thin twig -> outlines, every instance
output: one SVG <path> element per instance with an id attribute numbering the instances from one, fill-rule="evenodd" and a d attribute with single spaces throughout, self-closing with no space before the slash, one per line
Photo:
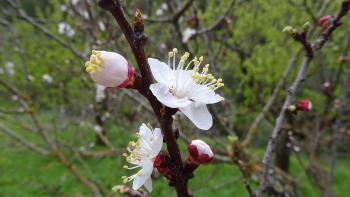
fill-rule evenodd
<path id="1" fill-rule="evenodd" d="M 279 115 L 277 119 L 270 139 L 269 140 L 267 148 L 264 155 L 263 161 L 262 161 L 264 165 L 262 181 L 257 192 L 257 197 L 262 197 L 268 185 L 268 172 L 270 168 L 271 162 L 271 157 L 275 146 L 276 140 L 280 133 L 285 117 L 287 108 L 291 104 L 297 89 L 302 81 L 304 80 L 305 73 L 308 68 L 310 63 L 314 56 L 306 56 L 292 85 L 289 90 L 282 108 Z M 340 19 L 348 13 L 350 6 L 350 0 L 343 0 L 340 11 L 335 16 L 333 21 L 312 46 L 313 51 L 316 52 L 322 48 L 325 43 L 329 38 L 333 32 L 340 24 Z"/>

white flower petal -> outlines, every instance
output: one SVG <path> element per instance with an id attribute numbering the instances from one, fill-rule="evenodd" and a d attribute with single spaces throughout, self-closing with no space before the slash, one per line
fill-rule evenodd
<path id="1" fill-rule="evenodd" d="M 132 186 L 133 190 L 137 190 L 143 185 L 144 185 L 147 180 L 148 179 L 150 178 L 153 170 L 153 162 L 150 160 L 146 160 L 141 164 L 142 168 L 142 174 L 141 176 L 137 176 L 133 181 L 133 185 Z"/>
<path id="2" fill-rule="evenodd" d="M 199 129 L 206 130 L 210 129 L 213 123 L 212 117 L 207 108 L 206 104 L 200 103 L 194 103 L 186 107 L 179 108 L 181 112 L 183 112 Z"/>
<path id="3" fill-rule="evenodd" d="M 192 103 L 187 97 L 182 98 L 178 98 L 174 96 L 170 93 L 170 89 L 164 84 L 160 83 L 155 83 L 150 86 L 150 89 L 155 97 L 163 104 L 169 107 L 174 108 L 185 107 Z"/>
<path id="4" fill-rule="evenodd" d="M 207 104 L 211 104 L 219 102 L 223 100 L 222 97 L 217 94 L 206 86 L 197 84 L 194 84 L 192 87 L 192 91 L 190 91 L 189 96 L 191 99 L 197 102 L 199 102 Z"/>
<path id="5" fill-rule="evenodd" d="M 157 137 L 154 138 L 155 141 L 154 142 L 152 146 L 151 157 L 154 158 L 158 155 L 161 150 L 163 143 L 163 137 L 161 133 L 161 130 L 158 128 L 157 127 L 154 131 L 156 134 L 157 132 Z"/>
<path id="6" fill-rule="evenodd" d="M 153 189 L 152 184 L 152 179 L 150 178 L 148 178 L 144 184 L 144 185 L 149 192 L 152 192 Z"/>
<path id="7" fill-rule="evenodd" d="M 114 87 L 118 86 L 124 82 L 128 79 L 128 73 L 129 65 L 127 61 L 124 57 L 117 53 L 105 51 L 98 51 L 101 53 L 104 64 L 102 69 L 97 70 L 96 72 L 90 73 L 91 76 L 93 80 L 94 80 L 99 84 L 108 87 Z"/>
<path id="8" fill-rule="evenodd" d="M 166 64 L 165 63 L 153 58 L 148 58 L 148 62 L 150 66 L 152 74 L 154 78 L 157 82 L 162 83 L 168 86 L 169 87 L 173 86 L 174 78 L 173 70 Z"/>
<path id="9" fill-rule="evenodd" d="M 134 190 L 138 190 L 145 182 L 148 177 L 142 176 L 137 176 L 133 181 L 132 189 Z"/>
<path id="10" fill-rule="evenodd" d="M 139 133 L 140 137 L 144 139 L 147 143 L 150 143 L 150 141 L 153 136 L 151 129 L 149 127 L 148 128 L 146 124 L 142 123 L 142 125 L 140 127 Z"/>

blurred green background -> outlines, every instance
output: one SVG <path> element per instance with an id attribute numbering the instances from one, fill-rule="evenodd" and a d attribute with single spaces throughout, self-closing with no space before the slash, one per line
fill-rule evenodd
<path id="1" fill-rule="evenodd" d="M 0 0 L 0 196 L 91 196 L 90 192 L 56 157 L 40 133 L 40 128 L 58 144 L 58 148 L 81 173 L 101 189 L 103 196 L 121 196 L 110 189 L 114 186 L 123 184 L 121 176 L 131 174 L 121 167 L 126 163 L 122 155 L 129 141 L 135 138 L 135 134 L 143 121 L 157 128 L 157 122 L 146 100 L 134 90 L 116 89 L 106 89 L 102 94 L 102 99 L 96 97 L 96 86 L 84 68 L 84 64 L 93 49 L 115 51 L 123 55 L 136 67 L 136 62 L 125 38 L 111 15 L 99 7 L 96 0 Z M 218 91 L 227 100 L 210 108 L 214 116 L 214 127 L 208 131 L 199 131 L 183 116 L 176 117 L 175 125 L 184 136 L 178 140 L 181 146 L 183 158 L 187 156 L 186 139 L 202 138 L 211 145 L 214 151 L 225 158 L 200 167 L 190 181 L 190 191 L 197 196 L 249 196 L 242 181 L 242 175 L 238 168 L 230 159 L 232 148 L 227 136 L 237 136 L 240 141 L 244 139 L 252 123 L 272 94 L 286 68 L 294 57 L 294 64 L 273 105 L 259 126 L 250 146 L 242 148 L 244 153 L 242 160 L 255 166 L 263 154 L 288 87 L 294 79 L 304 54 L 297 52 L 300 45 L 281 30 L 286 26 L 300 27 L 309 20 L 313 30 L 309 38 L 313 42 L 323 30 L 318 24 L 319 16 L 335 14 L 342 1 L 314 0 L 235 0 L 231 1 L 209 0 L 194 1 L 177 22 L 160 22 L 175 14 L 188 1 L 182 0 L 137 0 L 122 2 L 125 7 L 125 14 L 131 23 L 136 8 L 140 9 L 145 19 L 145 33 L 148 37 L 145 51 L 148 56 L 166 60 L 168 51 L 175 47 L 182 53 L 188 51 L 197 56 L 203 55 L 215 76 L 223 78 L 226 86 Z M 333 196 L 350 196 L 349 145 L 350 136 L 349 105 L 350 94 L 342 97 L 349 87 L 345 80 L 349 73 L 349 61 L 339 61 L 339 57 L 347 57 L 349 53 L 349 16 L 345 16 L 341 25 L 311 64 L 301 88 L 297 93 L 296 100 L 307 98 L 313 102 L 312 112 L 294 114 L 283 128 L 287 131 L 293 131 L 292 149 L 281 148 L 276 152 L 288 154 L 280 157 L 289 164 L 289 169 L 285 176 L 297 185 L 296 190 L 287 189 L 290 181 L 275 182 L 274 193 L 270 196 L 288 196 L 290 192 L 298 196 L 324 196 L 332 156 L 336 158 L 335 178 L 332 184 Z M 153 196 L 176 196 L 175 191 L 162 176 L 155 174 Z M 249 182 L 254 190 L 258 184 L 259 167 L 248 168 Z M 345 112 L 340 117 L 333 106 L 340 98 Z M 28 144 L 48 151 L 43 154 L 28 148 Z M 338 143 L 335 157 L 331 150 L 332 143 Z M 336 142 L 333 134 L 341 128 L 342 132 Z M 343 121 L 340 126 L 336 124 L 338 118 Z M 326 83 L 332 87 L 327 90 Z M 98 135 L 100 130 L 104 138 Z"/>

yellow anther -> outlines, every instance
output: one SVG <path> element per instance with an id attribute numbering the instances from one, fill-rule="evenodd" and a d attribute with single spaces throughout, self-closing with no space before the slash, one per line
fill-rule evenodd
<path id="1" fill-rule="evenodd" d="M 201 61 L 195 60 L 194 59 L 194 64 L 195 66 L 199 66 L 200 62 Z"/>
<path id="2" fill-rule="evenodd" d="M 91 57 L 90 55 L 90 60 L 85 63 L 86 69 L 87 72 L 92 73 L 93 73 L 101 69 L 102 68 L 104 63 L 102 57 L 101 52 L 93 50 L 92 53 Z"/>
<path id="3" fill-rule="evenodd" d="M 187 52 L 185 52 L 184 55 L 186 58 L 186 59 L 191 55 Z"/>
<path id="4" fill-rule="evenodd" d="M 178 51 L 177 48 L 174 48 L 173 51 L 175 53 L 179 52 Z"/>
<path id="5" fill-rule="evenodd" d="M 142 170 L 141 170 L 137 172 L 137 175 L 140 176 L 142 175 Z"/>
<path id="6" fill-rule="evenodd" d="M 168 55 L 169 57 L 173 57 L 174 55 L 174 53 L 173 52 L 169 52 Z"/>
<path id="7" fill-rule="evenodd" d="M 128 182 L 128 179 L 126 178 L 122 180 L 124 181 L 123 182 L 124 184 Z"/>
<path id="8" fill-rule="evenodd" d="M 202 55 L 199 59 L 200 63 L 201 62 L 203 61 L 203 57 Z"/>
<path id="9" fill-rule="evenodd" d="M 209 66 L 206 65 L 203 69 L 203 72 L 208 72 L 209 70 Z"/>
<path id="10" fill-rule="evenodd" d="M 222 81 L 222 78 L 220 78 L 216 81 L 219 83 L 223 82 Z"/>
<path id="11" fill-rule="evenodd" d="M 185 64 L 185 60 L 181 59 L 179 62 L 179 65 L 182 66 Z"/>
<path id="12" fill-rule="evenodd" d="M 128 166 L 126 165 L 123 166 L 124 169 L 128 169 Z"/>

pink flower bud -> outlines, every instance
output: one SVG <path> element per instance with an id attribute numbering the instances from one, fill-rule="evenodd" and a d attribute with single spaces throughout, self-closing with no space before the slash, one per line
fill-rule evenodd
<path id="1" fill-rule="evenodd" d="M 332 18 L 332 16 L 328 15 L 326 16 L 324 16 L 319 19 L 319 25 L 324 28 L 328 27 L 328 25 L 329 25 Z"/>
<path id="2" fill-rule="evenodd" d="M 208 144 L 207 144 L 201 140 L 193 140 L 188 146 L 188 148 L 190 155 L 195 162 L 201 164 L 208 163 L 211 161 L 213 157 L 213 153 L 211 149 Z"/>
<path id="3" fill-rule="evenodd" d="M 120 87 L 122 88 L 127 86 L 132 83 L 133 77 L 133 69 L 126 59 L 121 55 L 117 53 L 113 52 L 101 51 L 97 51 L 93 50 L 91 55 L 90 60 L 85 63 L 86 71 L 90 73 L 92 79 L 98 84 L 108 87 Z"/>
<path id="4" fill-rule="evenodd" d="M 300 110 L 306 112 L 311 110 L 312 108 L 312 104 L 310 100 L 304 99 L 302 101 L 301 99 L 298 103 L 298 110 Z"/>

